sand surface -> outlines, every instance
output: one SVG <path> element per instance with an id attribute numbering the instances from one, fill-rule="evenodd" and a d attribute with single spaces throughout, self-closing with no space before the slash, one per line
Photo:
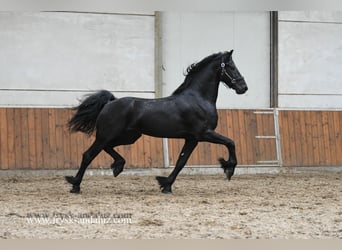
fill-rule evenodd
<path id="1" fill-rule="evenodd" d="M 108 176 L 86 176 L 82 184 L 82 193 L 77 195 L 69 193 L 70 187 L 61 176 L 34 178 L 22 177 L 0 177 L 0 238 L 11 239 L 25 238 L 74 239 L 82 238 L 139 239 L 161 238 L 166 239 L 245 239 L 249 238 L 274 239 L 318 239 L 327 238 L 342 239 L 342 172 L 337 173 L 313 173 L 262 175 L 244 175 L 234 176 L 231 182 L 227 182 L 224 175 L 180 175 L 173 187 L 173 196 L 160 193 L 158 185 L 153 176 L 120 176 L 116 178 Z"/>

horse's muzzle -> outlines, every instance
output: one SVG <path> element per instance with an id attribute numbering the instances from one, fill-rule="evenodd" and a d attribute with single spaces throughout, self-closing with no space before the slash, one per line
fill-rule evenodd
<path id="1" fill-rule="evenodd" d="M 244 94 L 248 89 L 247 85 L 243 85 L 245 86 L 238 86 L 235 90 L 237 94 Z"/>

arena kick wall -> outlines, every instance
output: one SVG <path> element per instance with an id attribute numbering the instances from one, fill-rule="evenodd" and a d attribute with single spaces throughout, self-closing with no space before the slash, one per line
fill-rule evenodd
<path id="1" fill-rule="evenodd" d="M 235 140 L 239 165 L 256 166 L 270 165 L 295 166 L 342 166 L 342 140 L 341 136 L 342 126 L 342 111 L 328 111 L 278 110 L 276 118 L 279 125 L 279 135 L 277 135 L 273 110 L 219 110 L 219 123 L 217 131 Z M 0 169 L 74 169 L 78 168 L 83 153 L 94 139 L 80 133 L 70 134 L 66 126 L 66 122 L 72 115 L 72 109 L 54 108 L 0 108 Z M 182 146 L 183 140 L 171 139 L 167 141 L 167 149 L 163 147 L 163 139 L 144 136 L 131 146 L 121 146 L 118 151 L 127 159 L 127 168 L 155 168 L 168 167 L 163 163 L 168 162 L 170 166 L 174 165 Z M 228 155 L 225 147 L 201 142 L 189 160 L 187 166 L 218 166 L 217 158 Z M 91 168 L 109 168 L 112 162 L 111 158 L 103 152 L 91 163 Z M 281 158 L 277 160 L 277 140 L 278 136 Z M 164 155 L 168 157 L 168 161 L 164 161 Z M 166 149 L 169 154 L 163 154 Z"/>

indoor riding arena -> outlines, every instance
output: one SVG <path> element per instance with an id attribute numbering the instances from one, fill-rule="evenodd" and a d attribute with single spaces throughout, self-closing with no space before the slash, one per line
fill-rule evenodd
<path id="1" fill-rule="evenodd" d="M 310 11 L 209 12 L 161 12 L 92 13 L 78 12 L 0 12 L 0 239 L 342 239 L 342 49 L 342 16 L 342 12 Z M 95 140 L 95 136 L 71 132 L 67 125 L 82 97 L 102 89 L 108 90 L 118 98 L 129 96 L 152 99 L 170 96 L 184 80 L 187 67 L 214 53 L 233 50 L 234 63 L 249 87 L 246 93 L 239 95 L 221 83 L 216 104 L 219 119 L 216 132 L 234 141 L 238 166 L 229 182 L 218 160 L 222 156 L 226 161 L 229 155 L 226 146 L 200 141 L 174 183 L 171 195 L 162 193 L 155 176 L 169 176 L 182 156 L 183 139 L 158 138 L 144 135 L 133 144 L 115 148 L 126 162 L 123 172 L 115 178 L 111 168 L 114 159 L 103 151 L 92 161 L 86 171 L 80 193 L 70 193 L 71 186 L 63 177 L 76 175 L 86 151 Z"/>

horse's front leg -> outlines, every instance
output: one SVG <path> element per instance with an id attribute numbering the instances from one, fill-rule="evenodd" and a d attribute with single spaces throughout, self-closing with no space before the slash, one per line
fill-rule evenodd
<path id="1" fill-rule="evenodd" d="M 225 145 L 227 148 L 229 152 L 229 156 L 228 161 L 227 161 L 222 158 L 218 159 L 223 169 L 229 181 L 234 174 L 235 168 L 237 164 L 237 160 L 235 150 L 235 145 L 234 141 L 229 138 L 223 136 L 219 134 L 212 130 L 207 130 L 203 136 L 200 141 L 205 141 L 217 144 Z"/>
<path id="2" fill-rule="evenodd" d="M 163 193 L 167 194 L 171 194 L 172 192 L 172 185 L 176 179 L 176 178 L 179 173 L 183 168 L 190 156 L 193 151 L 197 145 L 198 143 L 196 140 L 192 139 L 186 139 L 185 143 L 180 154 L 175 167 L 174 169 L 168 177 L 164 177 L 158 176 L 156 178 L 158 181 L 161 189 Z"/>

